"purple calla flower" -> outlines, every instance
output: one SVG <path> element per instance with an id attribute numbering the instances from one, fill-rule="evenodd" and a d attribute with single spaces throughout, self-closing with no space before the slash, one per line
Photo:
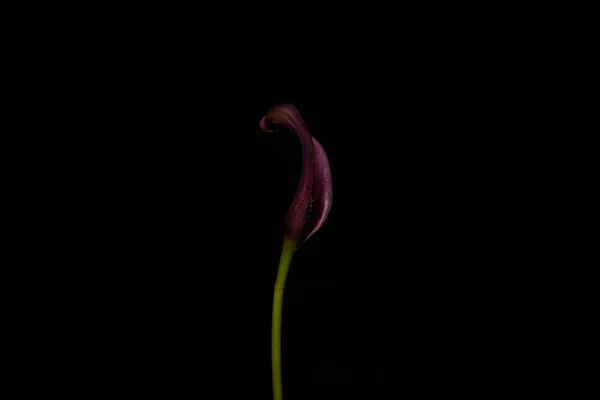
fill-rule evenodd
<path id="1" fill-rule="evenodd" d="M 291 240 L 299 246 L 321 227 L 328 215 L 332 204 L 332 187 L 331 172 L 328 159 L 324 149 L 318 141 L 312 137 L 306 125 L 295 106 L 291 104 L 282 104 L 272 107 L 260 121 L 260 128 L 266 132 L 273 132 L 267 128 L 267 124 L 280 124 L 295 134 L 300 140 L 302 151 L 302 168 L 298 188 L 285 220 L 285 236 Z"/>

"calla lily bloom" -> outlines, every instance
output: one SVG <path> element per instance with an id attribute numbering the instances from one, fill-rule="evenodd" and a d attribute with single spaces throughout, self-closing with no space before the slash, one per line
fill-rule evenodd
<path id="1" fill-rule="evenodd" d="M 282 104 L 271 108 L 266 115 L 261 119 L 260 124 L 261 129 L 266 132 L 274 132 L 267 128 L 267 124 L 280 124 L 296 135 L 300 140 L 302 151 L 302 168 L 298 188 L 285 220 L 285 237 L 299 245 L 305 241 L 320 228 L 328 216 L 332 203 L 332 188 L 331 173 L 328 159 L 324 149 L 317 140 L 313 138 L 295 106 L 291 104 Z"/>
<path id="2" fill-rule="evenodd" d="M 324 223 L 329 213 L 332 203 L 332 186 L 331 173 L 328 159 L 324 149 L 318 141 L 312 137 L 306 125 L 295 106 L 291 104 L 283 104 L 272 107 L 261 120 L 259 125 L 264 132 L 274 132 L 267 127 L 273 125 L 281 125 L 296 135 L 300 141 L 302 150 L 302 168 L 297 192 L 286 216 L 284 228 L 284 239 L 281 257 L 275 285 L 273 305 L 272 336 L 272 356 L 273 394 L 275 400 L 282 400 L 281 361 L 281 323 L 283 292 L 287 275 L 293 254 L 299 246 L 317 231 Z"/>

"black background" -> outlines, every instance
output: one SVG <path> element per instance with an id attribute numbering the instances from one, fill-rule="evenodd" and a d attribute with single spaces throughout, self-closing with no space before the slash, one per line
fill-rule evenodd
<path id="1" fill-rule="evenodd" d="M 11 221 L 3 279 L 5 302 L 2 388 L 8 392 L 39 392 L 77 395 L 122 393 L 131 395 L 189 393 L 199 398 L 270 397 L 270 325 L 272 293 L 282 239 L 283 221 L 297 184 L 301 153 L 294 136 L 261 133 L 257 123 L 273 104 L 294 103 L 310 129 L 329 154 L 334 186 L 333 208 L 326 225 L 296 252 L 285 292 L 283 331 L 284 392 L 287 399 L 375 398 L 411 393 L 427 394 L 452 391 L 477 394 L 482 381 L 490 388 L 519 378 L 506 371 L 503 362 L 510 358 L 512 331 L 500 322 L 510 296 L 501 287 L 511 273 L 506 249 L 521 246 L 505 234 L 513 199 L 504 189 L 500 170 L 511 163 L 496 163 L 509 140 L 503 115 L 514 111 L 497 95 L 492 106 L 485 93 L 497 92 L 502 84 L 482 67 L 475 72 L 449 61 L 456 53 L 445 55 L 446 67 L 439 69 L 439 58 L 406 57 L 402 65 L 391 67 L 382 59 L 366 71 L 355 66 L 353 56 L 333 64 L 304 62 L 290 56 L 263 56 L 267 49 L 256 47 L 257 61 L 239 55 L 216 62 L 216 56 L 192 56 L 181 47 L 141 52 L 125 46 L 100 55 L 82 52 L 72 59 L 55 50 L 26 64 L 20 95 L 15 99 L 21 124 L 14 127 L 14 144 L 7 148 L 9 189 L 7 215 Z"/>

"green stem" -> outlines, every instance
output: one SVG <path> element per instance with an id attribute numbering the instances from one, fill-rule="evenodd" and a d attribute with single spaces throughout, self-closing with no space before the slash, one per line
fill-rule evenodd
<path id="1" fill-rule="evenodd" d="M 296 248 L 296 243 L 285 236 L 274 290 L 272 322 L 272 368 L 273 390 L 274 400 L 283 400 L 282 395 L 281 354 L 281 327 L 282 317 L 283 295 L 286 279 L 293 254 Z"/>

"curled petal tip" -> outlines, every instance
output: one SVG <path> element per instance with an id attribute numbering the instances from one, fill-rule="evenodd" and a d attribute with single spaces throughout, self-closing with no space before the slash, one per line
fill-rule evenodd
<path id="1" fill-rule="evenodd" d="M 263 116 L 260 121 L 259 124 L 260 129 L 264 132 L 268 131 L 267 130 L 266 125 L 266 118 L 267 117 Z"/>
<path id="2" fill-rule="evenodd" d="M 266 116 L 263 116 L 260 121 L 259 124 L 260 129 L 264 132 L 275 132 L 267 128 L 267 123 Z"/>

